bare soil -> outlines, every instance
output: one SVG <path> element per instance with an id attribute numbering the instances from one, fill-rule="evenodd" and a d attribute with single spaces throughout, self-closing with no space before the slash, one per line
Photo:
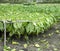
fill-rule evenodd
<path id="1" fill-rule="evenodd" d="M 1 38 L 0 39 L 0 51 L 3 51 L 3 42 Z"/>

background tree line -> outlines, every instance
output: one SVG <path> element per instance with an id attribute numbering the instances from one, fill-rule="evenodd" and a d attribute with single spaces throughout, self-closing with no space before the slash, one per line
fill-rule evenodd
<path id="1" fill-rule="evenodd" d="M 0 0 L 0 4 L 1 2 L 6 3 L 6 2 L 9 3 L 28 3 L 37 2 L 38 3 L 43 2 L 41 3 L 46 2 L 58 2 L 56 3 L 60 2 L 60 0 Z"/>

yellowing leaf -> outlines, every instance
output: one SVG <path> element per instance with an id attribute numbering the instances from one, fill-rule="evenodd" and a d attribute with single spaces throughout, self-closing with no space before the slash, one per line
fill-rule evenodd
<path id="1" fill-rule="evenodd" d="M 59 30 L 56 30 L 56 33 L 59 33 Z"/>
<path id="2" fill-rule="evenodd" d="M 6 47 L 9 49 L 11 49 L 11 47 Z"/>
<path id="3" fill-rule="evenodd" d="M 48 36 L 51 36 L 51 34 L 48 34 Z"/>
<path id="4" fill-rule="evenodd" d="M 40 45 L 39 44 L 35 44 L 35 47 L 40 47 Z"/>
<path id="5" fill-rule="evenodd" d="M 14 45 L 18 44 L 20 43 L 12 41 L 13 46 Z"/>
<path id="6" fill-rule="evenodd" d="M 25 47 L 23 48 L 27 48 L 28 45 L 26 44 L 22 45 Z"/>

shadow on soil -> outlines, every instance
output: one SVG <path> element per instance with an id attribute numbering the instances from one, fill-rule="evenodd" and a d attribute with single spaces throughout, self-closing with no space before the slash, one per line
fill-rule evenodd
<path id="1" fill-rule="evenodd" d="M 3 35 L 2 37 L 3 33 L 3 32 L 0 31 L 0 51 L 3 51 L 3 39 L 2 41 Z"/>

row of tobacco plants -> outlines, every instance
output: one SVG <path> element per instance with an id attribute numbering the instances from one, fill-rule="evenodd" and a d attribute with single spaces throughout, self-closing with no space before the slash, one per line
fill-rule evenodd
<path id="1" fill-rule="evenodd" d="M 60 11 L 60 6 L 59 8 L 60 4 L 47 4 L 49 5 L 45 4 L 40 4 L 30 5 L 16 4 L 0 4 L 0 20 L 4 20 L 9 22 L 9 23 L 6 23 L 6 29 L 8 33 L 9 31 L 9 35 L 10 37 L 14 35 L 14 34 L 17 35 L 18 35 L 19 39 L 22 34 L 25 38 L 26 37 L 29 35 L 37 35 L 41 33 L 42 33 L 47 30 L 51 27 L 53 26 L 51 25 L 54 25 L 56 23 L 57 19 L 60 19 L 60 13 L 59 15 Z M 4 23 L 0 22 L 0 30 L 3 31 L 4 31 L 3 24 Z M 21 20 L 24 22 L 17 22 L 15 21 L 19 21 L 17 20 Z M 26 22 L 24 21 L 29 20 Z M 16 23 L 11 23 L 12 22 L 14 22 Z"/>

